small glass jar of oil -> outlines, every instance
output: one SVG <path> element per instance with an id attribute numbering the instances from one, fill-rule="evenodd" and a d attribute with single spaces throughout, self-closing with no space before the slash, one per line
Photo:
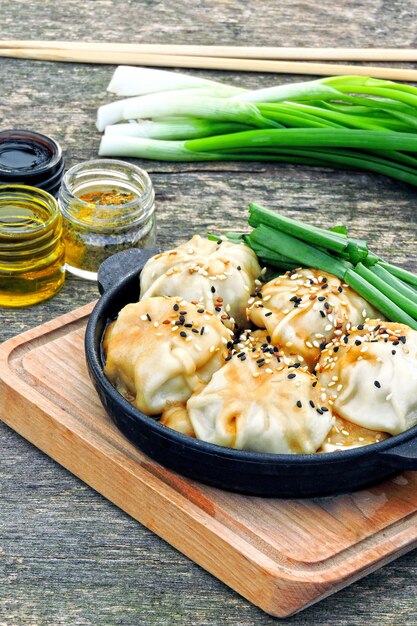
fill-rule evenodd
<path id="1" fill-rule="evenodd" d="M 63 284 L 65 275 L 65 253 L 62 235 L 62 219 L 55 198 L 47 192 L 37 188 L 24 185 L 0 185 L 0 306 L 17 307 L 35 304 L 54 295 Z"/>
<path id="2" fill-rule="evenodd" d="M 132 164 L 118 160 L 96 159 L 75 165 L 64 176 L 58 196 L 59 207 L 63 216 L 64 240 L 66 251 L 66 267 L 69 272 L 85 279 L 96 280 L 98 267 L 107 258 L 113 254 L 131 248 L 140 248 L 153 246 L 155 242 L 155 195 L 151 180 L 146 171 Z"/>

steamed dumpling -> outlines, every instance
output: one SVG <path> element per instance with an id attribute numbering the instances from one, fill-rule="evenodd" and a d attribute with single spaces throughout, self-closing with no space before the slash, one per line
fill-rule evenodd
<path id="1" fill-rule="evenodd" d="M 378 313 L 361 297 L 349 287 L 345 285 L 335 276 L 315 269 L 299 269 L 287 273 L 272 280 L 261 288 L 261 297 L 249 299 L 250 307 L 248 313 L 252 322 L 259 327 L 267 329 L 272 344 L 281 346 L 287 353 L 305 362 L 312 370 L 320 355 L 320 351 L 332 337 L 341 333 L 346 324 L 356 325 Z"/>
<path id="2" fill-rule="evenodd" d="M 317 376 L 332 402 L 334 412 L 346 420 L 368 429 L 396 435 L 417 424 L 417 332 L 402 324 L 377 320 L 371 320 L 330 343 L 323 352 L 317 367 Z"/>
<path id="3" fill-rule="evenodd" d="M 193 392 L 199 389 L 210 380 L 214 372 L 222 366 L 227 352 L 226 344 L 230 339 L 230 331 L 212 314 L 179 298 L 157 297 L 142 300 L 137 303 L 129 304 L 121 310 L 117 319 L 108 332 L 106 339 L 107 356 L 106 360 L 105 373 L 112 383 L 145 414 L 154 415 L 160 414 L 168 405 L 178 402 L 185 402 Z"/>
<path id="4" fill-rule="evenodd" d="M 341 451 L 373 444 L 381 441 L 391 436 L 386 433 L 379 431 L 370 430 L 347 421 L 336 415 L 334 417 L 334 423 L 324 442 L 318 452 L 330 452 Z"/>
<path id="5" fill-rule="evenodd" d="M 214 241 L 195 235 L 192 239 L 172 250 L 154 256 L 145 265 L 141 274 L 141 298 L 156 296 L 180 296 L 190 302 L 201 303 L 211 312 L 218 311 L 225 320 L 230 316 L 241 327 L 247 324 L 246 309 L 249 297 L 255 287 L 255 281 L 261 272 L 255 253 L 247 246 L 220 240 Z"/>
<path id="6" fill-rule="evenodd" d="M 178 403 L 173 405 L 169 405 L 163 412 L 161 416 L 160 423 L 176 431 L 194 438 L 196 437 L 192 424 L 191 424 L 185 404 L 180 404 Z"/>
<path id="7" fill-rule="evenodd" d="M 244 349 L 238 348 L 225 365 L 214 374 L 208 385 L 192 395 L 187 402 L 188 415 L 196 435 L 201 440 L 235 449 L 269 453 L 314 453 L 321 446 L 332 425 L 332 415 L 322 398 L 322 394 L 315 378 L 308 372 L 301 369 L 298 365 L 288 367 L 274 348 L 266 343 L 253 347 L 250 341 Z"/>

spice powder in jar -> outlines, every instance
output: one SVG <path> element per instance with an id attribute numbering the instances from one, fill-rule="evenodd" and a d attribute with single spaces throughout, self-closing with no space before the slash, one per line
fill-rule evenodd
<path id="1" fill-rule="evenodd" d="M 151 247 L 155 242 L 155 210 L 153 185 L 147 173 L 134 165 L 117 160 L 97 159 L 74 166 L 64 176 L 58 198 L 60 208 L 63 218 L 67 270 L 83 278 L 96 280 L 98 267 L 108 257 L 118 252 L 131 248 Z"/>

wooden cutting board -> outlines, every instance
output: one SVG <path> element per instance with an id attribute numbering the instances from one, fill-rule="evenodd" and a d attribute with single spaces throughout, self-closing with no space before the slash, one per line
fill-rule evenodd
<path id="1" fill-rule="evenodd" d="M 0 418 L 13 429 L 129 514 L 253 603 L 274 616 L 288 616 L 331 594 L 413 548 L 417 545 L 417 473 L 407 472 L 378 486 L 348 495 L 306 500 L 287 500 L 236 495 L 203 485 L 177 475 L 149 459 L 125 439 L 105 413 L 89 379 L 84 358 L 83 336 L 87 319 L 93 305 L 88 305 L 5 342 L 0 348 Z"/>

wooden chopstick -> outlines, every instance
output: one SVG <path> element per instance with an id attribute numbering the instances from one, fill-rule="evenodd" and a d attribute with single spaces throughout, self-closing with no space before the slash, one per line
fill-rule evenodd
<path id="1" fill-rule="evenodd" d="M 26 48 L 12 49 L 0 48 L 0 57 L 67 62 L 91 63 L 96 64 L 118 64 L 163 67 L 204 69 L 293 74 L 314 75 L 344 75 L 348 74 L 363 75 L 392 80 L 401 80 L 417 82 L 417 70 L 364 66 L 356 66 L 341 64 L 310 63 L 248 59 L 166 55 L 148 54 L 138 54 L 130 52 L 111 52 L 91 50 L 36 49 Z"/>
<path id="2" fill-rule="evenodd" d="M 139 54 L 149 54 L 187 56 L 200 56 L 233 58 L 283 60 L 316 61 L 358 61 L 413 62 L 417 61 L 417 49 L 361 48 L 320 48 L 231 46 L 187 45 L 119 43 L 62 41 L 18 40 L 2 40 L 0 44 L 0 48 L 39 49 L 100 51 L 111 52 L 127 52 Z"/>

